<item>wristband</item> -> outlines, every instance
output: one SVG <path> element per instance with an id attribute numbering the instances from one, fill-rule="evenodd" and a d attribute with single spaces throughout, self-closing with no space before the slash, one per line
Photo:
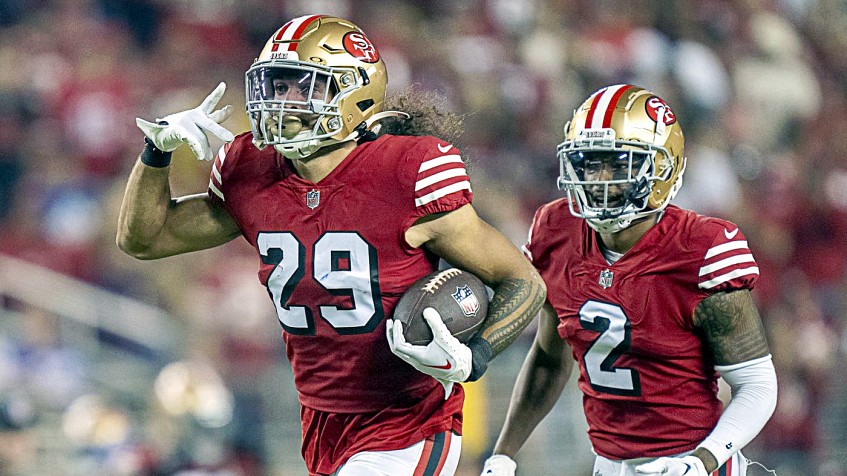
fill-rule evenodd
<path id="1" fill-rule="evenodd" d="M 478 336 L 471 339 L 466 345 L 470 348 L 472 355 L 471 372 L 466 381 L 471 382 L 478 380 L 483 375 L 487 369 L 488 363 L 493 357 L 493 350 L 490 344 L 484 339 Z"/>
<path id="2" fill-rule="evenodd" d="M 140 159 L 142 163 L 150 167 L 157 168 L 163 168 L 170 165 L 172 153 L 170 152 L 164 152 L 157 148 L 148 137 L 144 136 L 145 147 L 140 155 Z"/>

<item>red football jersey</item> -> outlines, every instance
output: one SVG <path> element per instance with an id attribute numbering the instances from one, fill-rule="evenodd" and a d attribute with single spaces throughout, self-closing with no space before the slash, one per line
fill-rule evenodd
<path id="1" fill-rule="evenodd" d="M 453 210 L 472 202 L 470 181 L 457 149 L 435 138 L 385 135 L 356 147 L 327 177 L 315 184 L 297 176 L 291 164 L 271 147 L 258 151 L 247 132 L 220 150 L 211 175 L 208 195 L 226 208 L 260 257 L 259 281 L 267 288 L 278 315 L 301 404 L 313 411 L 336 413 L 374 413 L 401 420 L 404 412 L 385 411 L 390 408 L 403 408 L 431 419 L 415 422 L 414 432 L 407 427 L 411 419 L 384 426 L 396 434 L 383 434 L 361 449 L 394 449 L 411 444 L 435 432 L 450 430 L 461 417 L 463 394 L 460 389 L 445 403 L 441 385 L 391 354 L 386 337 L 385 320 L 390 317 L 399 298 L 415 280 L 437 269 L 438 257 L 421 248 L 409 247 L 403 234 L 421 216 Z M 304 454 L 311 471 L 326 471 L 324 449 L 333 453 L 331 466 L 345 459 L 344 445 L 361 445 L 347 428 L 343 442 L 304 442 Z M 311 417 L 303 416 L 304 432 L 316 433 L 331 440 L 340 436 L 320 433 Z M 440 392 L 440 399 L 426 398 Z M 372 421 L 371 426 L 387 422 Z"/>
<path id="2" fill-rule="evenodd" d="M 542 206 L 536 213 L 525 251 L 544 279 L 548 289 L 547 299 L 559 316 L 558 332 L 571 346 L 580 371 L 579 382 L 592 445 L 597 454 L 614 460 L 675 454 L 691 450 L 713 430 L 723 408 L 717 396 L 717 374 L 701 336 L 693 323 L 694 310 L 701 300 L 712 293 L 740 289 L 752 289 L 759 272 L 744 236 L 734 224 L 669 205 L 661 219 L 616 264 L 607 264 L 598 245 L 599 236 L 581 219 L 571 215 L 565 198 Z"/>

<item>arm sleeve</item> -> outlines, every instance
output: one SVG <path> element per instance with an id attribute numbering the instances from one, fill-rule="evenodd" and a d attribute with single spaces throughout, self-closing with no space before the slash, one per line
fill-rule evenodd
<path id="1" fill-rule="evenodd" d="M 744 447 L 759 433 L 775 410 L 777 399 L 777 380 L 771 356 L 767 356 L 728 366 L 715 366 L 732 390 L 732 397 L 714 429 L 711 433 L 699 446 L 708 450 L 716 457 L 719 468 L 737 451 Z"/>

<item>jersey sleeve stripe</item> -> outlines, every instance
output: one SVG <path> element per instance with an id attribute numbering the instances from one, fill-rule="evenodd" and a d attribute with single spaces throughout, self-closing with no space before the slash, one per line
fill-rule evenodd
<path id="1" fill-rule="evenodd" d="M 221 190 L 223 182 L 221 172 L 226 156 L 230 144 L 224 144 L 219 150 L 213 164 L 211 177 L 209 183 L 209 189 L 222 200 L 224 200 L 224 196 Z"/>
<path id="2" fill-rule="evenodd" d="M 225 160 L 226 156 L 226 154 L 230 148 L 232 144 L 233 143 L 226 143 L 219 149 L 218 153 L 218 157 L 220 160 L 221 166 Z"/>
<path id="3" fill-rule="evenodd" d="M 433 192 L 422 196 L 415 199 L 415 205 L 419 207 L 452 193 L 462 190 L 471 190 L 470 182 L 467 180 L 459 182 L 437 189 Z"/>
<path id="4" fill-rule="evenodd" d="M 441 156 L 431 159 L 427 160 L 421 163 L 418 173 L 420 173 L 445 164 L 450 163 L 459 163 L 465 165 L 461 158 L 459 154 L 452 154 L 450 155 Z"/>
<path id="5" fill-rule="evenodd" d="M 210 178 L 209 187 L 209 189 L 222 200 L 226 200 L 225 199 L 223 194 L 213 182 Z"/>
<path id="6" fill-rule="evenodd" d="M 745 239 L 744 241 L 733 241 L 716 246 L 709 249 L 705 255 L 705 259 L 708 259 L 722 253 L 739 249 L 748 249 L 748 243 Z"/>
<path id="7" fill-rule="evenodd" d="M 742 276 L 751 275 L 759 275 L 759 268 L 755 266 L 752 267 L 737 269 L 728 273 L 718 276 L 710 280 L 699 283 L 698 287 L 702 289 L 711 289 L 723 283 Z"/>
<path id="8" fill-rule="evenodd" d="M 457 177 L 461 177 L 468 178 L 467 174 L 464 168 L 455 168 L 442 171 L 435 174 L 418 180 L 415 185 L 415 191 L 417 192 L 438 182 Z"/>
<path id="9" fill-rule="evenodd" d="M 699 272 L 699 276 L 703 276 L 732 266 L 737 264 L 750 262 L 755 263 L 755 260 L 752 255 L 753 254 L 746 254 L 738 255 L 726 258 L 711 264 L 701 267 Z"/>

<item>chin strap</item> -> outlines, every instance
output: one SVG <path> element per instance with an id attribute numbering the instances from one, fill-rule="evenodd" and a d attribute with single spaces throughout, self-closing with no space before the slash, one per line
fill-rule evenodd
<path id="1" fill-rule="evenodd" d="M 349 135 L 344 139 L 341 142 L 358 139 L 367 131 L 377 134 L 382 125 L 379 124 L 375 124 L 376 122 L 389 117 L 402 117 L 406 119 L 411 119 L 410 115 L 404 112 L 398 111 L 384 111 L 373 115 L 367 119 Z"/>
<path id="2" fill-rule="evenodd" d="M 357 140 L 363 136 L 367 132 L 377 133 L 382 126 L 379 124 L 375 124 L 376 122 L 389 117 L 402 117 L 406 119 L 411 119 L 410 115 L 404 112 L 398 111 L 383 111 L 372 116 L 364 121 L 346 137 L 341 140 L 328 140 L 323 142 L 320 148 L 335 144 L 352 140 Z M 316 149 L 303 156 L 300 150 L 284 151 L 277 149 L 281 154 L 290 159 L 300 158 L 304 158 L 314 153 Z M 262 141 L 256 140 L 254 135 L 253 143 L 259 150 L 263 149 L 265 145 Z"/>

